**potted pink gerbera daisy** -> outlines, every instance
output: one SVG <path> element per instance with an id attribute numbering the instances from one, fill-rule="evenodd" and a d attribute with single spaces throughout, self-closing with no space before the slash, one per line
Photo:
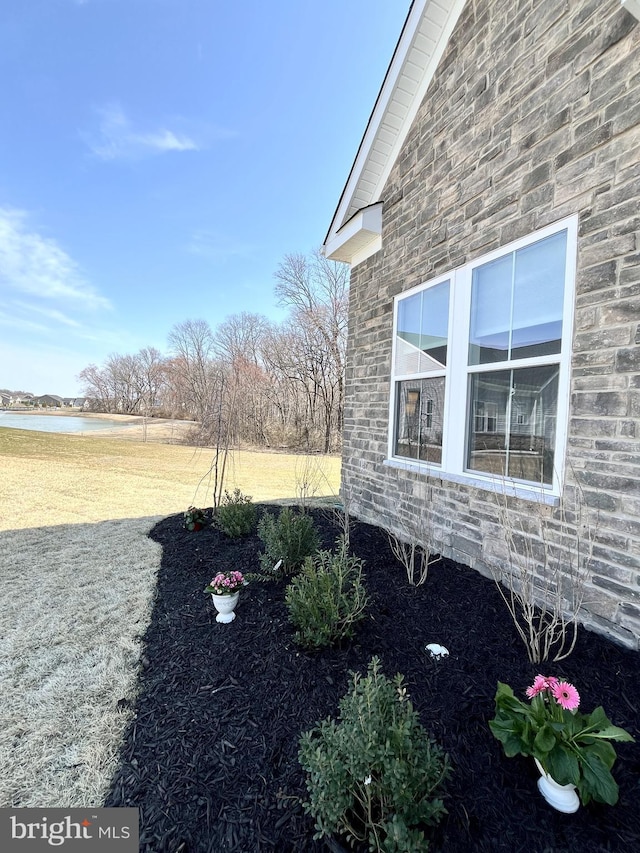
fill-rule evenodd
<path id="1" fill-rule="evenodd" d="M 573 812 L 579 807 L 578 795 L 583 805 L 592 800 L 612 805 L 618 800 L 618 787 L 610 771 L 617 756 L 610 741 L 633 741 L 632 736 L 623 729 L 612 725 L 601 706 L 589 714 L 579 713 L 580 697 L 574 685 L 558 678 L 539 675 L 525 692 L 531 703 L 527 704 L 516 698 L 510 686 L 499 682 L 495 698 L 496 716 L 489 723 L 490 730 L 502 744 L 507 758 L 520 754 L 534 758 L 542 775 L 538 786 L 545 799 L 560 811 Z"/>

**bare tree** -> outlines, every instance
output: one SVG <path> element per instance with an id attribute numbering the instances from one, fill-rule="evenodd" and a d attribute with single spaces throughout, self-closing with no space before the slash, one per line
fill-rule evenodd
<path id="1" fill-rule="evenodd" d="M 269 330 L 269 323 L 263 316 L 246 312 L 236 315 L 232 315 L 217 327 L 215 334 L 215 348 L 219 358 L 233 375 L 236 405 L 236 423 L 238 431 L 238 437 L 255 444 L 266 444 L 265 427 L 269 417 L 268 388 L 271 382 L 264 367 L 261 355 L 265 337 Z"/>
<path id="2" fill-rule="evenodd" d="M 81 384 L 84 396 L 89 399 L 91 408 L 96 411 L 111 412 L 111 400 L 107 377 L 99 367 L 94 364 L 90 364 L 80 372 L 78 379 Z"/>
<path id="3" fill-rule="evenodd" d="M 191 319 L 175 324 L 168 334 L 169 353 L 165 356 L 150 346 L 133 355 L 111 355 L 100 368 L 91 364 L 80 373 L 86 395 L 100 411 L 148 414 L 163 411 L 174 417 L 189 418 L 200 424 L 193 434 L 195 443 L 213 445 L 244 442 L 328 451 L 339 447 L 343 414 L 344 372 L 347 314 L 347 267 L 327 260 L 317 252 L 311 256 L 287 255 L 276 274 L 276 295 L 290 315 L 279 325 L 258 314 L 244 312 L 227 318 L 213 331 L 204 319 Z"/>
<path id="4" fill-rule="evenodd" d="M 159 351 L 153 347 L 145 347 L 137 354 L 136 377 L 138 392 L 144 412 L 150 414 L 156 407 L 160 405 L 166 379 L 167 366 L 166 360 Z"/>
<path id="5" fill-rule="evenodd" d="M 213 455 L 209 468 L 199 483 L 207 481 L 211 494 L 214 510 L 218 507 L 222 498 L 227 471 L 236 437 L 236 412 L 237 384 L 232 376 L 219 365 L 212 373 L 214 380 L 210 387 L 210 395 L 209 404 L 200 426 L 201 443 L 212 449 Z"/>
<path id="6" fill-rule="evenodd" d="M 143 417 L 143 441 L 147 440 L 147 420 L 159 406 L 166 379 L 166 364 L 165 360 L 159 351 L 151 346 L 143 349 L 135 356 L 133 376 L 138 399 L 138 411 Z"/>
<path id="7" fill-rule="evenodd" d="M 299 338 L 296 330 L 291 328 L 289 324 L 272 326 L 264 341 L 262 352 L 262 358 L 268 378 L 268 382 L 265 388 L 269 404 L 269 423 L 264 431 L 269 444 L 289 444 L 291 440 L 296 444 L 308 448 L 311 443 L 310 436 L 313 426 L 313 410 L 304 368 L 297 353 L 299 346 Z"/>
<path id="8" fill-rule="evenodd" d="M 129 413 L 135 411 L 136 401 L 136 395 L 132 383 L 132 357 L 115 354 L 111 354 L 106 360 L 102 368 L 92 365 L 84 369 L 79 376 L 85 395 L 92 399 L 95 410 L 111 413 Z"/>
<path id="9" fill-rule="evenodd" d="M 159 351 L 152 348 L 146 348 L 134 355 L 111 354 L 101 368 L 91 364 L 80 373 L 79 378 L 83 385 L 84 394 L 91 400 L 94 409 L 110 413 L 141 414 L 148 414 L 156 404 L 162 392 L 165 374 L 165 361 Z"/>
<path id="10" fill-rule="evenodd" d="M 168 340 L 173 356 L 171 363 L 171 379 L 183 398 L 182 402 L 187 414 L 202 423 L 207 419 L 214 384 L 216 379 L 213 375 L 212 366 L 215 355 L 215 340 L 209 324 L 203 320 L 187 320 L 174 326 L 169 333 Z"/>
<path id="11" fill-rule="evenodd" d="M 344 399 L 344 374 L 348 305 L 348 269 L 347 265 L 327 260 L 317 250 L 310 259 L 300 254 L 287 255 L 276 271 L 276 293 L 281 303 L 292 310 L 292 322 L 300 332 L 302 357 L 298 357 L 298 367 L 304 369 L 304 379 L 314 400 L 318 398 L 323 415 L 324 437 L 324 452 L 330 451 L 332 435 L 339 436 L 342 423 Z"/>
<path id="12" fill-rule="evenodd" d="M 228 361 L 242 359 L 256 365 L 261 363 L 261 350 L 263 340 L 269 329 L 269 323 L 264 316 L 247 312 L 242 313 L 228 317 L 216 328 L 214 346 L 218 356 Z"/>
<path id="13" fill-rule="evenodd" d="M 139 414 L 141 405 L 141 391 L 138 373 L 138 361 L 135 355 L 112 355 L 107 360 L 106 367 L 112 379 L 116 410 L 124 414 Z"/>
<path id="14" fill-rule="evenodd" d="M 198 421 L 197 443 L 213 449 L 212 463 L 200 483 L 207 481 L 211 489 L 214 508 L 218 506 L 222 495 L 231 450 L 237 440 L 237 410 L 236 405 L 238 390 L 237 374 L 232 364 L 225 363 L 218 355 L 217 341 L 208 323 L 202 320 L 189 320 L 173 326 L 168 339 L 174 355 L 170 365 L 170 376 L 175 390 L 183 396 L 183 404 L 193 418 Z"/>

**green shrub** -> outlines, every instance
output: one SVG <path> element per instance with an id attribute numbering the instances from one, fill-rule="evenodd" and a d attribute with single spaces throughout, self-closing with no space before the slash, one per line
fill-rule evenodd
<path id="1" fill-rule="evenodd" d="M 280 579 L 292 574 L 300 568 L 306 558 L 318 550 L 319 538 L 311 516 L 288 507 L 284 507 L 276 518 L 271 514 L 265 512 L 258 525 L 258 534 L 264 544 L 265 550 L 260 556 L 261 575 L 262 579 Z"/>
<path id="2" fill-rule="evenodd" d="M 328 718 L 300 738 L 299 760 L 307 775 L 307 787 L 310 799 L 303 806 L 316 820 L 316 839 L 335 833 L 345 836 L 351 842 L 368 842 L 369 850 L 387 853 L 415 853 L 428 850 L 428 843 L 418 825 L 435 826 L 446 811 L 436 792 L 449 773 L 448 758 L 423 728 L 408 698 L 401 674 L 391 681 L 380 672 L 380 660 L 374 656 L 369 665 L 367 677 L 353 674 L 353 688 L 340 700 L 339 721 Z"/>
<path id="3" fill-rule="evenodd" d="M 214 518 L 216 526 L 227 535 L 233 538 L 238 538 L 249 534 L 255 529 L 257 514 L 256 508 L 252 501 L 252 497 L 243 495 L 238 487 L 231 493 L 224 491 L 224 496 L 216 510 Z"/>
<path id="4" fill-rule="evenodd" d="M 290 621 L 296 629 L 295 639 L 299 645 L 310 649 L 328 646 L 353 635 L 353 625 L 364 617 L 364 611 L 367 604 L 367 595 L 362 581 L 363 567 L 361 560 L 348 555 L 344 541 L 340 541 L 336 552 L 322 551 L 305 559 L 302 571 L 287 587 L 285 598 Z"/>

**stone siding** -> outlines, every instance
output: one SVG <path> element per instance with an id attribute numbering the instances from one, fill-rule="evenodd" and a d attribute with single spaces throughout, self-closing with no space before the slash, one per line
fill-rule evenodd
<path id="1" fill-rule="evenodd" d="M 383 249 L 352 270 L 343 461 L 343 493 L 357 517 L 396 530 L 427 526 L 440 553 L 487 573 L 507 558 L 496 501 L 487 490 L 437 479 L 387 465 L 393 296 L 564 217 L 579 213 L 578 262 L 565 494 L 583 494 L 595 535 L 592 570 L 580 620 L 630 647 L 639 648 L 640 625 L 640 23 L 613 0 L 468 0 L 383 194 Z M 558 527 L 561 509 L 527 501 L 511 501 L 511 508 L 538 544 L 542 522 Z"/>

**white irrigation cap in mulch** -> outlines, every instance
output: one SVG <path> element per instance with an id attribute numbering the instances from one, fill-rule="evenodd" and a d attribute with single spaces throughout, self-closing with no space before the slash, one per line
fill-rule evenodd
<path id="1" fill-rule="evenodd" d="M 439 644 L 435 643 L 427 644 L 424 650 L 429 651 L 431 657 L 436 659 L 440 659 L 449 655 L 449 652 L 447 648 Z"/>
<path id="2" fill-rule="evenodd" d="M 0 750 L 0 807 L 84 807 L 101 805 L 117 761 L 119 749 L 131 712 L 125 709 L 134 701 L 142 638 L 150 618 L 162 548 L 146 536 L 158 518 L 144 518 L 1 532 L 0 537 Z"/>

